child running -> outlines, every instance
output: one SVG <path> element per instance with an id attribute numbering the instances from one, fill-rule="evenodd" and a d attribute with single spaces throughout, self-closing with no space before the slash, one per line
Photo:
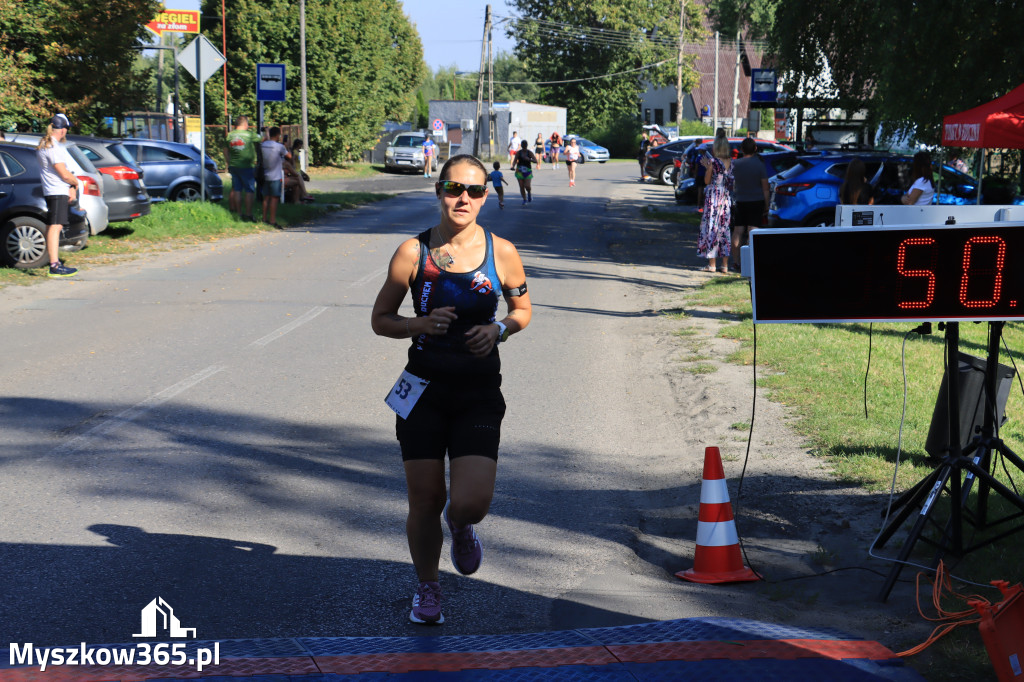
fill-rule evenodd
<path id="1" fill-rule="evenodd" d="M 496 161 L 493 164 L 493 171 L 489 174 L 489 178 L 492 183 L 498 197 L 499 203 L 499 208 L 504 209 L 504 196 L 502 183 L 509 184 L 504 179 L 500 169 L 500 162 Z"/>

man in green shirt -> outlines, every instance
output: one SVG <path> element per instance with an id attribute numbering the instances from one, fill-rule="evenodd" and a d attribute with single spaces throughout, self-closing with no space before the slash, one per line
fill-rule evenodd
<path id="1" fill-rule="evenodd" d="M 257 146 L 261 141 L 259 134 L 249 129 L 249 120 L 247 116 L 240 116 L 237 120 L 235 127 L 227 136 L 227 146 L 225 155 L 228 160 L 228 168 L 232 181 L 229 203 L 232 212 L 240 212 L 240 192 L 245 191 L 245 213 L 242 218 L 253 220 L 252 210 L 255 191 L 255 173 Z"/>

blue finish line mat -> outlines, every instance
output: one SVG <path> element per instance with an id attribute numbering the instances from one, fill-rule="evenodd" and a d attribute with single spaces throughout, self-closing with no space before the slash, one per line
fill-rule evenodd
<path id="1" fill-rule="evenodd" d="M 242 679 L 252 682 L 328 682 L 347 679 L 370 680 L 512 681 L 543 680 L 651 681 L 688 679 L 782 681 L 800 680 L 921 682 L 923 678 L 883 645 L 828 629 L 807 629 L 732 618 L 697 618 L 614 627 L 499 636 L 359 637 L 150 642 L 148 652 L 161 651 L 161 663 L 136 661 L 141 644 L 91 645 L 51 647 L 45 650 L 0 650 L 0 682 L 126 682 L 195 680 L 218 682 Z M 63 664 L 39 666 L 41 656 L 51 661 L 58 650 Z M 197 670 L 197 660 L 204 660 L 203 670 Z"/>

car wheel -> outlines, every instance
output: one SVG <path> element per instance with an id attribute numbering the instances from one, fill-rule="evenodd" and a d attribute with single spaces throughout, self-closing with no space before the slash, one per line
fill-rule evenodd
<path id="1" fill-rule="evenodd" d="M 199 186 L 191 183 L 183 185 L 175 190 L 170 197 L 172 201 L 199 201 L 201 198 L 201 194 Z"/>
<path id="2" fill-rule="evenodd" d="M 668 185 L 672 185 L 672 175 L 675 169 L 673 164 L 669 163 L 670 164 L 665 164 L 660 168 L 656 177 L 657 177 L 659 184 Z"/>
<path id="3" fill-rule="evenodd" d="M 25 216 L 18 216 L 10 220 L 0 228 L 0 240 L 3 246 L 1 255 L 3 262 L 6 266 L 22 269 L 32 269 L 41 267 L 47 263 L 46 236 L 47 226 L 40 220 Z"/>

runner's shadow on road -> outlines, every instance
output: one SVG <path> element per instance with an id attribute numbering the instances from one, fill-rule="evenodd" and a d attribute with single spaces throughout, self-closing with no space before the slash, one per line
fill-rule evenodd
<path id="1" fill-rule="evenodd" d="M 555 600 L 443 571 L 440 577 L 447 623 L 441 628 L 425 628 L 407 622 L 413 583 L 411 566 L 404 562 L 280 554 L 273 545 L 201 535 L 150 533 L 136 526 L 97 523 L 88 529 L 108 542 L 109 546 L 83 546 L 0 543 L 0 561 L 6 570 L 0 605 L 0 636 L 3 642 L 32 642 L 40 646 L 131 642 L 140 628 L 141 609 L 158 596 L 172 606 L 183 627 L 196 628 L 197 639 L 225 639 L 352 636 L 427 636 L 524 632 L 523 622 L 538 623 L 538 614 L 548 615 Z M 596 627 L 644 621 L 624 615 L 580 605 L 588 611 L 583 623 Z"/>

